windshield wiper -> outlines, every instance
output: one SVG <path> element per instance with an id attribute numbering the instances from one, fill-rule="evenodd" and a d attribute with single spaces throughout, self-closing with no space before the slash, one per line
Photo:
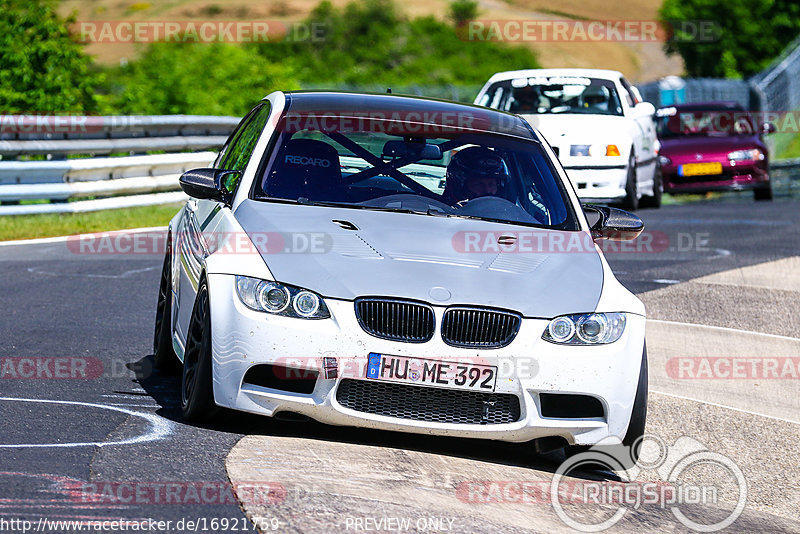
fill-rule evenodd
<path id="1" fill-rule="evenodd" d="M 542 223 L 524 221 L 494 218 L 463 214 L 454 213 L 438 212 L 437 215 L 448 217 L 483 221 L 504 224 L 527 226 L 548 229 L 553 226 Z"/>
<path id="2" fill-rule="evenodd" d="M 404 213 L 421 214 L 426 215 L 426 212 L 404 208 L 394 208 L 378 206 L 372 206 L 360 204 L 326 201 L 311 201 L 305 197 L 301 197 L 296 200 L 297 204 L 305 205 L 329 207 L 339 207 L 353 209 L 358 209 L 391 212 Z"/>

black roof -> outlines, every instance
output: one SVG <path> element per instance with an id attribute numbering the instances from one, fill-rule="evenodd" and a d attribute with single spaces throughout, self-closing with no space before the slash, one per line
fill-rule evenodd
<path id="1" fill-rule="evenodd" d="M 484 107 L 431 98 L 393 94 L 386 94 L 316 91 L 286 92 L 288 107 L 287 113 L 303 115 L 331 115 L 424 124 L 449 131 L 484 132 L 500 134 L 530 140 L 537 140 L 527 123 L 520 116 Z"/>

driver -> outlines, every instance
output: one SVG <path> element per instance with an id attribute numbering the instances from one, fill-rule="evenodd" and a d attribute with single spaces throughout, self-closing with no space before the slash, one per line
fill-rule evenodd
<path id="1" fill-rule="evenodd" d="M 606 87 L 602 86 L 589 86 L 583 91 L 582 98 L 584 103 L 584 107 L 588 107 L 600 111 L 608 111 L 609 107 L 610 93 Z"/>
<path id="2" fill-rule="evenodd" d="M 511 105 L 510 111 L 513 113 L 536 112 L 538 105 L 539 95 L 533 87 L 529 86 L 525 86 L 514 91 L 513 96 L 514 100 Z"/>
<path id="3" fill-rule="evenodd" d="M 454 155 L 447 167 L 446 174 L 446 186 L 443 196 L 451 205 L 483 196 L 496 196 L 504 188 L 509 176 L 506 165 L 502 158 L 493 151 L 483 147 L 474 146 L 463 149 Z"/>

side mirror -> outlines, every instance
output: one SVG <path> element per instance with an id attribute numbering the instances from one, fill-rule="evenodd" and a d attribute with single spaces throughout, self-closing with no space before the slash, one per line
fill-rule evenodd
<path id="1" fill-rule="evenodd" d="M 640 102 L 634 106 L 633 111 L 636 116 L 654 116 L 656 112 L 654 105 L 649 102 Z"/>
<path id="2" fill-rule="evenodd" d="M 761 128 L 761 132 L 763 135 L 775 133 L 777 130 L 776 126 L 772 123 L 770 122 L 766 122 L 762 124 Z"/>
<path id="3" fill-rule="evenodd" d="M 214 200 L 229 205 L 232 200 L 233 194 L 235 187 L 242 175 L 240 171 L 235 171 L 207 168 L 201 168 L 188 171 L 181 175 L 179 182 L 183 191 L 193 198 Z"/>
<path id="4" fill-rule="evenodd" d="M 600 217 L 591 225 L 591 234 L 594 239 L 606 239 L 620 241 L 636 239 L 644 228 L 644 223 L 640 218 L 633 214 L 626 211 L 605 206 L 591 205 L 585 205 L 583 210 L 589 210 L 594 212 Z"/>

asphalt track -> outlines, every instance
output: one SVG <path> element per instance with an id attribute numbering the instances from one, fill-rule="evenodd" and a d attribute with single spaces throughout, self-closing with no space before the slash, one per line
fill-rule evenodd
<path id="1" fill-rule="evenodd" d="M 225 492 L 229 472 L 237 480 L 281 483 L 287 494 L 277 504 L 251 498 L 243 507 L 280 531 L 313 532 L 374 530 L 403 524 L 375 523 L 381 519 L 412 519 L 409 530 L 539 532 L 569 530 L 548 503 L 519 502 L 481 503 L 460 498 L 457 489 L 472 480 L 550 482 L 559 459 L 535 457 L 519 446 L 335 428 L 313 423 L 278 422 L 245 415 L 230 415 L 212 428 L 182 424 L 177 409 L 177 380 L 151 372 L 152 323 L 161 257 L 154 255 L 79 255 L 63 241 L 0 247 L 0 304 L 5 314 L 0 326 L 0 356 L 5 364 L 0 397 L 3 431 L 0 440 L 0 519 L 113 519 L 173 521 L 171 532 L 179 520 L 230 519 L 228 532 L 241 531 L 246 514 Z M 685 356 L 799 356 L 796 328 L 800 327 L 796 265 L 790 258 L 800 255 L 800 202 L 786 198 L 765 204 L 734 198 L 639 212 L 661 245 L 649 250 L 609 252 L 607 256 L 621 281 L 643 298 L 649 310 L 648 340 L 652 360 L 649 430 L 670 446 L 687 437 L 733 460 L 748 480 L 748 500 L 743 514 L 726 531 L 800 532 L 797 441 L 800 436 L 800 380 L 674 379 L 666 370 L 668 360 Z M 610 531 L 687 531 L 667 507 L 646 506 L 630 511 Z M 9 369 L 20 370 L 21 360 L 64 358 L 60 372 L 39 361 L 38 378 L 10 378 Z M 708 523 L 724 516 L 731 503 L 722 497 L 720 505 L 687 507 L 687 515 Z M 50 378 L 47 373 L 68 375 L 75 362 L 89 366 L 89 378 Z M 595 518 L 597 509 L 571 505 L 573 517 Z M 163 502 L 162 486 L 172 483 L 178 492 L 170 502 Z M 132 489 L 141 493 L 123 503 L 109 497 L 111 491 L 130 498 Z M 724 486 L 719 473 L 704 474 Z M 586 475 L 590 478 L 611 478 L 602 472 Z M 195 488 L 205 488 L 206 494 L 196 497 Z"/>

